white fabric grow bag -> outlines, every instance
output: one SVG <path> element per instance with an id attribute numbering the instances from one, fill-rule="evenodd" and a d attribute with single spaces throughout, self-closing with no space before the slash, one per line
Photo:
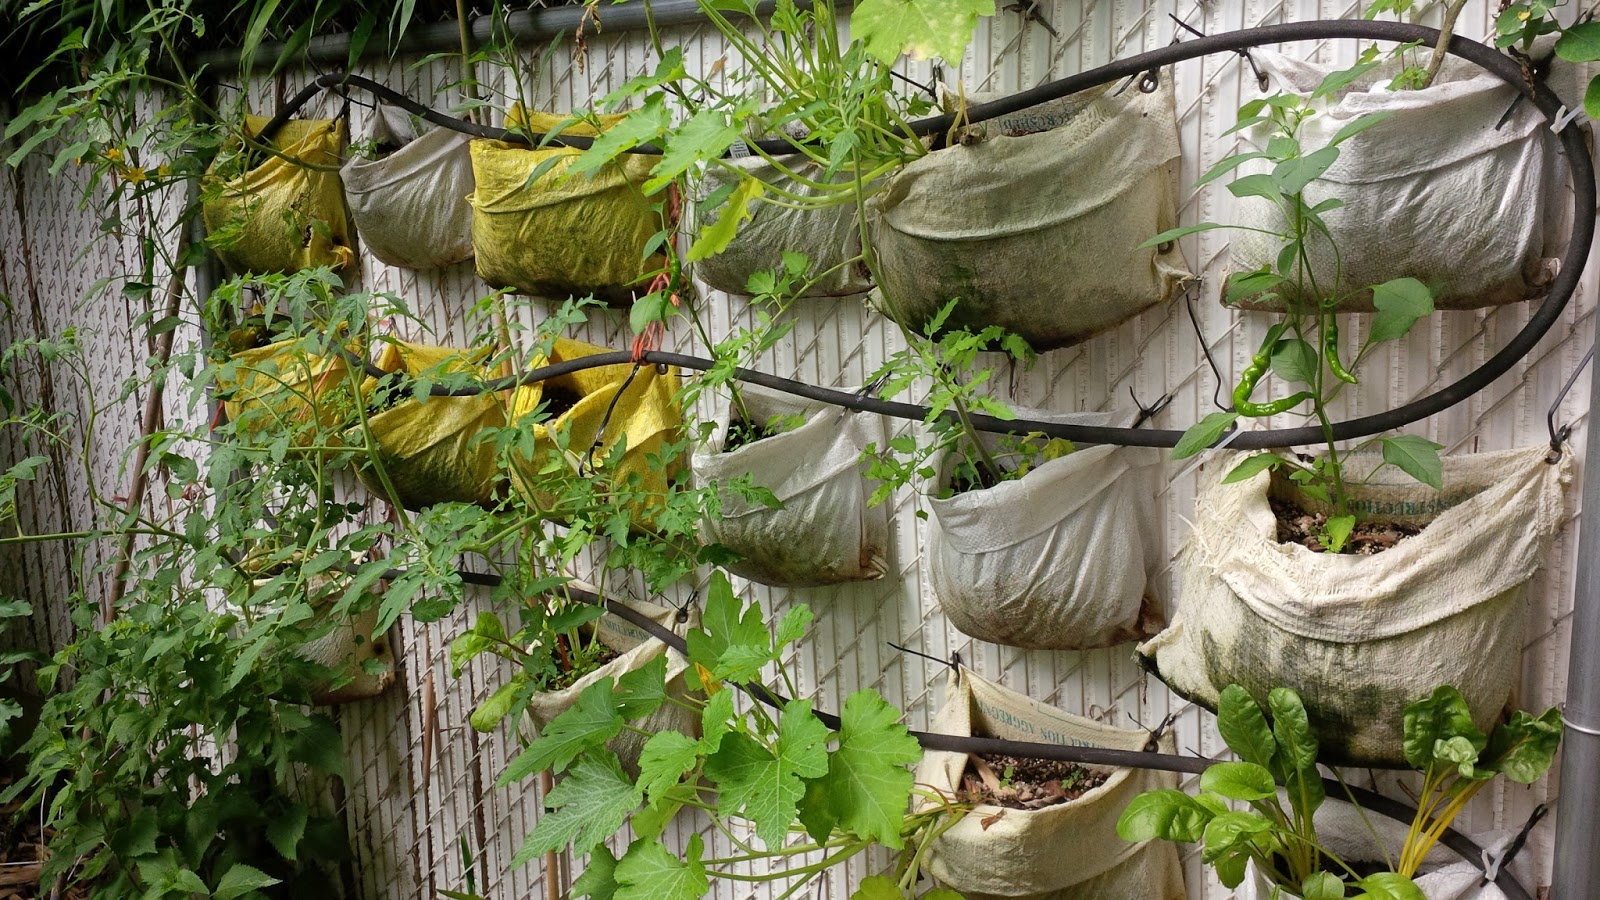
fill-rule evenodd
<path id="1" fill-rule="evenodd" d="M 705 540 L 726 546 L 744 558 L 725 567 L 734 574 L 773 586 L 805 586 L 881 578 L 887 569 L 889 514 L 887 505 L 867 506 L 871 491 L 860 456 L 869 444 L 885 445 L 888 437 L 881 416 L 843 409 L 747 384 L 740 389 L 746 407 L 759 424 L 778 416 L 802 415 L 807 421 L 798 428 L 748 444 L 726 453 L 720 452 L 734 409 L 719 418 L 713 443 L 693 456 L 695 479 L 703 485 L 749 475 L 754 485 L 769 489 L 783 505 L 777 510 L 721 490 L 721 515 L 702 521 Z"/>
<path id="2" fill-rule="evenodd" d="M 466 199 L 474 187 L 468 135 L 437 127 L 417 138 L 406 113 L 395 106 L 379 105 L 369 137 L 403 145 L 385 158 L 374 160 L 351 158 L 340 171 L 348 206 L 364 245 L 380 260 L 388 265 L 412 269 L 438 268 L 472 258 L 471 228 L 472 210 Z"/>
<path id="3" fill-rule="evenodd" d="M 1564 178 L 1542 115 L 1531 103 L 1521 102 L 1503 127 L 1495 127 L 1517 96 L 1516 89 L 1469 62 L 1450 58 L 1433 85 L 1423 90 L 1387 90 L 1399 63 L 1381 65 L 1335 97 L 1336 101 L 1303 123 L 1300 141 L 1309 151 L 1323 147 L 1351 120 L 1370 113 L 1388 113 L 1390 118 L 1341 144 L 1338 160 L 1303 193 L 1310 205 L 1336 197 L 1346 205 L 1324 214 L 1339 256 L 1344 310 L 1372 310 L 1370 286 L 1401 277 L 1414 277 L 1435 288 L 1438 309 L 1467 309 L 1520 301 L 1541 295 L 1554 275 L 1564 229 Z M 1270 80 L 1269 93 L 1309 94 L 1333 68 L 1259 49 L 1254 54 Z M 1231 271 L 1240 274 L 1273 265 L 1283 244 L 1274 235 L 1230 230 Z M 1262 197 L 1238 199 L 1235 222 L 1257 228 L 1286 228 L 1278 206 Z M 1319 235 L 1310 241 L 1313 270 L 1324 293 L 1334 281 L 1335 258 L 1328 241 Z M 1270 133 L 1259 127 L 1246 132 L 1245 151 L 1262 149 Z M 1238 168 L 1241 176 L 1270 170 L 1258 159 Z"/>
<path id="4" fill-rule="evenodd" d="M 818 210 L 797 210 L 759 201 L 750 207 L 751 219 L 740 223 L 737 233 L 723 252 L 694 263 L 694 275 L 715 290 L 745 295 L 750 276 L 760 271 L 783 270 L 783 251 L 800 252 L 808 257 L 813 275 L 840 267 L 811 287 L 804 297 L 827 297 L 861 294 L 872 286 L 862 263 L 840 264 L 860 255 L 861 245 L 855 205 L 845 204 Z M 761 182 L 801 196 L 817 196 L 823 192 L 783 175 L 758 155 L 726 161 Z M 740 176 L 717 164 L 709 166 L 700 187 L 703 198 L 722 187 L 739 183 Z M 822 180 L 822 167 L 799 156 L 781 157 L 782 164 L 813 180 Z M 701 227 L 715 223 L 720 211 L 706 215 Z"/>
<path id="5" fill-rule="evenodd" d="M 1229 486 L 1219 482 L 1245 455 L 1231 454 L 1206 464 L 1209 475 L 1197 499 L 1194 529 L 1178 559 L 1183 591 L 1173 624 L 1138 649 L 1175 691 L 1213 709 L 1222 688 L 1236 682 L 1262 700 L 1273 686 L 1298 691 L 1329 761 L 1379 765 L 1402 764 L 1402 709 L 1446 683 L 1461 689 L 1479 727 L 1488 732 L 1513 692 L 1523 641 L 1527 582 L 1537 570 L 1564 515 L 1563 489 L 1572 476 L 1571 453 L 1555 464 L 1546 463 L 1547 446 L 1444 458 L 1442 494 L 1389 467 L 1354 492 L 1361 512 L 1380 518 L 1429 524 L 1423 531 L 1374 556 L 1330 555 L 1276 541 L 1276 519 L 1268 500 L 1269 473 Z M 1346 478 L 1354 485 L 1363 479 L 1376 460 L 1357 456 L 1346 460 Z"/>
<path id="6" fill-rule="evenodd" d="M 936 151 L 898 171 L 871 203 L 870 218 L 884 313 L 919 331 L 952 297 L 960 300 L 948 322 L 951 327 L 999 325 L 1022 336 L 1040 351 L 1077 343 L 1170 298 L 1188 272 L 1177 245 L 1136 250 L 1144 241 L 1177 225 L 1175 177 L 1179 152 L 1170 79 L 1151 95 L 1132 89 L 1117 97 L 1108 86 L 1083 93 L 1076 102 L 1079 110 L 1064 126 L 1041 133 L 993 138 Z"/>
<path id="7" fill-rule="evenodd" d="M 930 845 L 928 873 L 971 900 L 1005 897 L 1048 900 L 1183 900 L 1185 892 L 1176 846 L 1159 839 L 1138 844 L 1124 842 L 1115 831 L 1122 810 L 1141 792 L 1178 787 L 1175 773 L 1117 767 L 1103 784 L 1074 800 L 1036 810 L 1017 810 L 979 804 Z M 931 727 L 937 733 L 1137 751 L 1144 751 L 1150 738 L 1148 732 L 1113 728 L 1061 711 L 962 670 L 948 682 L 945 704 Z M 966 753 L 929 751 L 917 768 L 915 781 L 953 797 L 969 761 Z M 1157 741 L 1159 753 L 1176 752 L 1170 732 Z"/>
<path id="8" fill-rule="evenodd" d="M 1102 445 L 1084 448 L 1037 466 L 1019 479 L 929 502 L 931 517 L 927 557 L 933 593 L 948 621 L 961 632 L 982 640 L 1034 649 L 1082 649 L 1105 646 L 1148 636 L 1141 613 L 1156 606 L 1145 602 L 1151 573 L 1160 562 L 1160 554 L 1151 550 L 1159 450 Z M 1019 416 L 1057 423 L 1103 426 L 1132 424 L 1133 415 L 1119 412 L 1061 414 L 1018 409 Z M 937 489 L 947 488 L 956 459 L 948 452 L 940 464 Z M 991 451 L 1002 441 L 1000 435 L 984 435 Z"/>
<path id="9" fill-rule="evenodd" d="M 539 730 L 575 704 L 583 691 L 603 678 L 617 679 L 650 663 L 663 653 L 667 654 L 667 691 L 670 696 L 683 697 L 690 692 L 683 676 L 689 664 L 687 659 L 632 623 L 609 613 L 594 623 L 599 641 L 621 655 L 561 690 L 534 694 L 526 709 L 528 716 Z M 700 717 L 679 705 L 669 702 L 647 717 L 630 723 L 650 734 L 662 731 L 677 731 L 697 739 L 700 732 Z M 676 609 L 623 599 L 617 602 L 682 635 L 698 624 L 698 616 L 692 608 L 688 622 L 678 623 Z M 625 729 L 607 743 L 629 773 L 636 775 L 638 758 L 648 737 Z M 597 593 L 591 586 L 575 583 L 574 587 Z"/>
<path id="10" fill-rule="evenodd" d="M 315 630 L 328 625 L 326 633 L 298 645 L 291 650 L 295 655 L 331 669 L 334 674 L 329 680 L 308 685 L 313 703 L 331 705 L 375 697 L 387 690 L 396 680 L 395 657 L 387 634 L 375 634 L 379 613 L 376 599 L 369 602 L 369 608 L 353 615 L 333 613 L 339 594 L 335 592 L 312 603 L 311 618 L 300 627 Z M 308 593 L 325 594 L 328 582 L 335 576 L 318 575 L 307 589 Z M 263 605 L 263 611 L 282 612 L 282 604 Z M 253 583 L 258 587 L 265 585 L 269 579 L 258 579 Z M 337 681 L 346 681 L 340 687 L 333 687 Z M 349 578 L 340 576 L 340 583 L 348 582 Z"/>

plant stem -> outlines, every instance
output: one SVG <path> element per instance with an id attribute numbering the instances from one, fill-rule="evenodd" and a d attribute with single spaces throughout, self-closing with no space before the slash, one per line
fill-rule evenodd
<path id="1" fill-rule="evenodd" d="M 1419 83 L 1418 89 L 1424 89 L 1430 86 L 1441 69 L 1447 54 L 1447 49 L 1452 38 L 1456 22 L 1468 0 L 1451 0 L 1445 10 L 1443 22 L 1440 29 L 1440 36 L 1425 74 Z"/>

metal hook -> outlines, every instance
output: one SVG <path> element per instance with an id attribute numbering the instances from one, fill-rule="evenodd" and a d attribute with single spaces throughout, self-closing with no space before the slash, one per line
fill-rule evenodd
<path id="1" fill-rule="evenodd" d="M 1234 51 L 1246 61 L 1255 77 L 1260 91 L 1264 93 L 1269 89 L 1270 83 L 1268 78 L 1247 48 Z M 1206 37 L 1205 33 L 1183 21 L 1174 14 L 1168 13 L 1169 17 L 1181 28 L 1198 37 Z"/>
<path id="2" fill-rule="evenodd" d="M 606 429 L 621 397 L 630 385 L 643 366 L 643 362 L 636 362 L 625 380 L 612 397 L 603 416 L 592 443 L 588 449 L 579 470 L 580 475 L 590 476 L 594 474 L 593 462 L 595 454 L 603 444 Z"/>
<path id="3" fill-rule="evenodd" d="M 876 394 L 879 389 L 890 379 L 890 373 L 886 372 L 875 379 L 859 388 L 853 395 L 858 400 L 865 399 Z M 842 421 L 846 414 L 856 411 L 849 407 L 840 407 L 836 421 Z"/>
<path id="4" fill-rule="evenodd" d="M 1204 356 L 1214 374 L 1215 384 L 1213 399 L 1216 406 L 1224 412 L 1233 412 L 1232 406 L 1223 402 L 1221 393 L 1224 381 L 1221 371 L 1211 353 L 1208 341 L 1199 323 L 1194 305 L 1195 297 L 1195 291 L 1185 291 L 1185 300 L 1190 320 Z"/>
<path id="5" fill-rule="evenodd" d="M 1159 741 L 1171 725 L 1175 722 L 1177 717 L 1177 713 L 1170 713 L 1153 729 L 1146 729 L 1130 711 L 1128 716 L 1135 726 L 1147 731 L 1149 737 L 1143 748 L 1144 752 L 1157 752 L 1159 748 Z"/>
<path id="6" fill-rule="evenodd" d="M 1563 444 L 1570 435 L 1572 429 L 1570 424 L 1564 424 L 1558 428 L 1556 424 L 1556 416 L 1562 403 L 1575 384 L 1579 376 L 1594 357 L 1596 349 L 1592 346 L 1569 377 L 1547 411 L 1547 426 L 1550 438 L 1551 453 L 1546 457 L 1546 461 L 1553 464 L 1561 459 L 1563 452 Z"/>
<path id="7" fill-rule="evenodd" d="M 1173 402 L 1176 395 L 1176 391 L 1169 391 L 1161 397 L 1153 404 L 1147 407 L 1137 397 L 1131 384 L 1128 389 L 1132 400 L 1139 410 L 1139 414 L 1136 418 L 1132 427 L 1137 428 L 1151 420 Z"/>

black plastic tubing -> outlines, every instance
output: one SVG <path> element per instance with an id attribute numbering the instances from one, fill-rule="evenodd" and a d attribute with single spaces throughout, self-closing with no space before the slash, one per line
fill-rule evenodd
<path id="1" fill-rule="evenodd" d="M 1332 435 L 1337 440 L 1365 437 L 1408 425 L 1456 405 L 1493 382 L 1527 354 L 1556 323 L 1573 294 L 1587 261 L 1595 229 L 1596 187 L 1593 165 L 1580 127 L 1569 124 L 1557 134 L 1573 181 L 1574 225 L 1550 291 L 1522 329 L 1497 354 L 1458 381 L 1392 410 L 1332 424 Z M 1231 52 L 1268 44 L 1337 38 L 1436 44 L 1438 30 L 1404 23 L 1333 20 L 1273 25 L 1199 38 L 1130 57 L 970 109 L 970 120 L 980 121 L 1171 64 L 1219 52 Z M 1080 442 L 1170 448 L 1182 438 L 1183 431 L 1085 426 L 974 415 L 971 420 L 978 429 L 991 432 L 1039 432 Z M 1448 45 L 1449 53 L 1468 60 L 1518 89 L 1553 124 L 1564 104 L 1542 83 L 1527 85 L 1519 62 L 1484 44 L 1457 36 Z M 925 419 L 928 408 L 823 388 L 740 368 L 735 378 L 834 405 L 915 420 Z M 293 98 L 273 121 L 285 120 L 319 90 L 343 84 L 357 84 L 444 127 L 488 137 L 527 140 L 519 135 L 458 120 L 426 108 L 383 86 L 353 75 L 324 75 Z M 463 395 L 527 384 L 581 369 L 633 361 L 630 355 L 619 351 L 529 371 L 520 377 L 457 390 L 434 386 L 434 395 Z M 1325 439 L 1319 427 L 1250 431 L 1231 436 L 1228 444 L 1241 450 L 1319 443 Z M 642 360 L 704 371 L 714 365 L 711 359 L 651 351 Z M 911 129 L 922 136 L 948 130 L 953 119 L 947 115 L 916 121 Z M 785 142 L 777 141 L 776 151 L 793 149 Z M 1419 146 L 1426 146 L 1426 136 L 1419 136 Z M 573 146 L 588 142 L 572 137 Z"/>

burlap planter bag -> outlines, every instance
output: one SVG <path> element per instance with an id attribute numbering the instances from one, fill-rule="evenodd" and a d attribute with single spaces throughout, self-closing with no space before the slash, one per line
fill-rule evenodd
<path id="1" fill-rule="evenodd" d="M 1572 476 L 1571 453 L 1547 463 L 1548 446 L 1444 458 L 1442 492 L 1437 492 L 1389 466 L 1362 483 L 1379 461 L 1367 454 L 1346 458 L 1346 474 L 1360 515 L 1427 526 L 1424 530 L 1372 556 L 1328 554 L 1277 541 L 1277 519 L 1268 496 L 1292 500 L 1311 512 L 1317 508 L 1284 478 L 1268 471 L 1233 485 L 1219 482 L 1246 454 L 1231 454 L 1207 463 L 1190 539 L 1178 557 L 1183 590 L 1172 625 L 1137 650 L 1176 692 L 1214 710 L 1221 689 L 1237 682 L 1262 701 L 1274 687 L 1291 688 L 1301 696 L 1327 762 L 1340 764 L 1405 765 L 1401 745 L 1404 708 L 1444 684 L 1460 689 L 1481 729 L 1489 732 L 1513 692 L 1523 643 L 1528 581 L 1538 569 L 1564 516 L 1564 488 Z"/>
<path id="2" fill-rule="evenodd" d="M 887 570 L 889 515 L 887 505 L 867 506 L 873 487 L 867 480 L 861 456 L 870 444 L 884 445 L 888 437 L 880 415 L 847 410 L 748 384 L 739 389 L 746 409 L 760 426 L 776 416 L 804 416 L 804 425 L 722 453 L 721 449 L 737 410 L 732 406 L 719 418 L 713 442 L 693 456 L 693 473 L 699 484 L 726 482 L 747 474 L 753 485 L 769 489 L 782 505 L 777 510 L 721 490 L 721 516 L 702 521 L 703 539 L 726 546 L 742 557 L 725 567 L 736 575 L 773 586 L 810 586 L 881 578 Z"/>
<path id="3" fill-rule="evenodd" d="M 969 899 L 1016 898 L 1046 900 L 1184 900 L 1185 890 L 1176 846 L 1160 839 L 1137 844 L 1123 841 L 1116 833 L 1117 820 L 1130 801 L 1145 791 L 1178 787 L 1175 773 L 1117 767 L 1103 784 L 1074 800 L 1035 810 L 1018 810 L 978 804 L 930 846 L 927 873 Z M 935 733 L 1138 751 L 1176 752 L 1170 732 L 1150 746 L 1149 732 L 1112 728 L 1068 713 L 989 682 L 962 668 L 948 683 L 946 703 L 931 727 Z M 969 761 L 966 753 L 929 751 L 917 768 L 916 784 L 953 796 Z"/>
<path id="4" fill-rule="evenodd" d="M 385 473 L 397 496 L 393 498 L 407 509 L 419 509 L 442 502 L 490 503 L 496 496 L 497 467 L 493 440 L 484 439 L 483 431 L 506 426 L 506 396 L 487 391 L 469 396 L 429 396 L 424 402 L 410 397 L 370 417 L 368 423 Z M 483 381 L 493 377 L 481 365 L 490 350 L 459 350 L 391 341 L 384 346 L 376 366 L 387 372 L 400 372 L 413 377 L 429 372 L 470 371 Z M 381 496 L 387 496 L 384 484 L 370 464 L 357 473 L 370 490 Z M 363 386 L 364 400 L 373 396 L 379 382 L 371 377 Z M 354 446 L 364 446 L 364 437 L 353 429 L 346 439 Z"/>
<path id="5" fill-rule="evenodd" d="M 1153 513 L 1160 453 L 1151 449 L 1103 445 L 1083 448 L 1031 468 L 1019 479 L 928 501 L 930 520 L 927 560 L 933 594 L 946 618 L 959 631 L 982 640 L 1031 649 L 1083 649 L 1106 646 L 1150 636 L 1157 606 L 1148 600 L 1149 576 L 1162 561 L 1155 548 Z M 1132 413 L 1056 413 L 1018 409 L 1021 417 L 1066 424 L 1103 426 L 1132 424 Z M 948 487 L 957 458 L 948 452 L 939 464 L 936 493 Z M 999 435 L 984 435 L 991 451 L 1002 445 Z"/>
<path id="6" fill-rule="evenodd" d="M 1118 96 L 1110 85 L 1094 89 L 1052 109 L 1075 111 L 1063 124 L 1045 132 L 1013 136 L 1004 133 L 930 153 L 896 173 L 872 200 L 869 212 L 883 312 L 918 333 L 952 299 L 960 299 L 947 325 L 977 329 L 993 323 L 1020 335 L 1039 351 L 1075 344 L 1170 299 L 1189 272 L 1176 243 L 1139 250 L 1144 241 L 1177 225 L 1176 174 L 1179 151 L 1170 79 L 1150 95 L 1131 89 Z"/>
<path id="7" fill-rule="evenodd" d="M 283 156 L 269 156 L 238 176 L 223 173 L 215 162 L 202 181 L 207 197 L 201 210 L 208 236 L 219 241 L 215 249 L 219 258 L 233 271 L 259 274 L 291 272 L 325 265 L 338 270 L 354 263 L 356 258 L 338 172 L 309 168 L 301 163 L 325 167 L 339 167 L 345 141 L 344 120 L 288 120 L 269 141 Z M 249 134 L 258 135 L 270 120 L 249 114 L 244 124 Z"/>
<path id="8" fill-rule="evenodd" d="M 1332 238 L 1315 233 L 1307 243 L 1319 289 L 1333 290 L 1337 256 L 1342 311 L 1373 311 L 1371 285 L 1412 276 L 1434 288 L 1437 309 L 1471 309 L 1542 297 L 1554 276 L 1565 229 L 1565 180 L 1542 114 L 1527 102 L 1511 107 L 1519 92 L 1496 76 L 1464 60 L 1450 58 L 1430 88 L 1389 91 L 1399 63 L 1385 63 L 1340 92 L 1303 124 L 1299 140 L 1308 151 L 1325 147 L 1340 129 L 1361 115 L 1386 114 L 1389 118 L 1341 144 L 1338 160 L 1303 192 L 1308 205 L 1336 198 L 1345 206 L 1323 214 Z M 1254 51 L 1273 93 L 1308 95 L 1334 68 L 1259 49 Z M 1238 230 L 1229 232 L 1231 272 L 1240 274 L 1274 266 L 1283 243 L 1274 235 Z M 1234 222 L 1255 228 L 1287 229 L 1278 205 L 1264 198 L 1246 197 L 1236 201 Z M 1259 126 L 1245 132 L 1244 152 L 1262 149 L 1271 133 Z M 1269 171 L 1259 159 L 1239 167 L 1239 176 Z M 1247 308 L 1281 308 L 1282 301 L 1260 302 L 1246 298 Z"/>
<path id="9" fill-rule="evenodd" d="M 667 693 L 681 700 L 690 694 L 684 675 L 689 665 L 686 658 L 631 622 L 609 613 L 594 624 L 599 641 L 620 655 L 561 690 L 533 694 L 525 712 L 536 728 L 542 729 L 553 719 L 573 706 L 585 689 L 607 677 L 615 680 L 650 663 L 663 654 L 667 654 Z M 606 743 L 617 755 L 627 772 L 636 777 L 639 755 L 650 734 L 674 730 L 693 738 L 699 738 L 701 721 L 696 712 L 671 702 L 665 702 L 652 714 L 630 724 L 649 733 L 643 736 L 626 729 Z M 699 624 L 698 614 L 692 606 L 685 621 L 679 622 L 677 609 L 620 599 L 622 604 L 681 636 Z M 575 587 L 593 590 L 585 585 L 575 583 Z"/>
<path id="10" fill-rule="evenodd" d="M 410 269 L 438 269 L 473 257 L 471 233 L 472 209 L 466 198 L 474 189 L 469 136 L 439 126 L 417 137 L 405 112 L 396 107 L 381 104 L 376 111 L 369 138 L 401 146 L 380 159 L 351 158 L 341 171 L 348 207 L 367 251 L 387 265 Z"/>
<path id="11" fill-rule="evenodd" d="M 645 287 L 641 282 L 645 275 L 660 268 L 665 260 L 659 253 L 645 256 L 647 243 L 664 225 L 640 190 L 660 156 L 625 154 L 593 174 L 566 177 L 568 167 L 581 150 L 567 147 L 536 149 L 494 140 L 473 140 L 470 148 L 475 185 L 469 200 L 473 210 L 472 235 L 478 276 L 492 286 L 560 300 L 592 295 L 598 300 L 623 306 Z M 542 113 L 526 116 L 515 110 L 507 123 L 510 128 L 525 119 L 527 129 L 546 134 L 565 117 Z M 595 136 L 595 129 L 580 122 L 562 133 L 574 136 Z M 602 127 L 610 127 L 623 116 L 601 116 Z"/>
<path id="12" fill-rule="evenodd" d="M 851 203 L 815 210 L 793 209 L 759 201 L 750 207 L 751 219 L 740 223 L 734 238 L 723 251 L 693 264 L 693 274 L 711 288 L 733 294 L 749 294 L 748 278 L 759 271 L 784 271 L 784 251 L 802 253 L 810 260 L 810 272 L 815 275 L 832 270 L 828 276 L 817 281 L 801 297 L 830 297 L 862 294 L 873 286 L 861 262 L 844 263 L 860 255 L 861 247 L 856 207 Z M 724 161 L 746 175 L 799 197 L 816 197 L 823 192 L 784 175 L 759 156 Z M 709 166 L 700 186 L 702 197 L 740 181 L 740 174 L 718 165 Z M 822 167 L 798 155 L 779 158 L 783 165 L 814 181 L 822 181 Z M 709 213 L 700 224 L 704 228 L 718 221 L 721 211 Z"/>

